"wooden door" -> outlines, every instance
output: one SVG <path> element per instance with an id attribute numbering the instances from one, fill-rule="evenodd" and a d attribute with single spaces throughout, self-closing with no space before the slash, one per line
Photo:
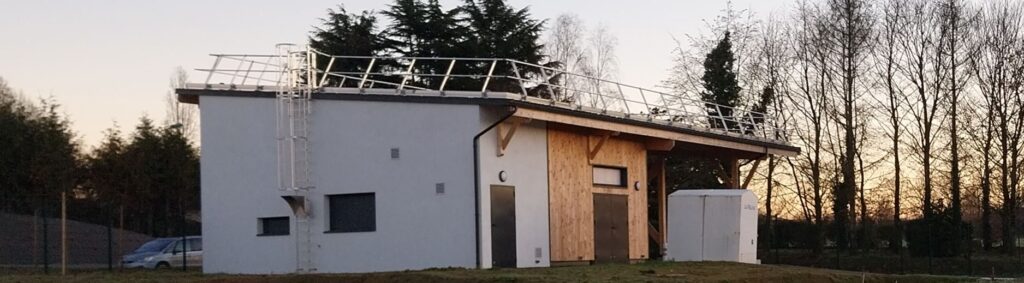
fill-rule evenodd
<path id="1" fill-rule="evenodd" d="M 621 263 L 628 263 L 629 257 L 628 214 L 628 199 L 626 195 L 599 194 L 593 194 L 594 210 L 594 233 L 595 261 L 598 263 L 608 263 L 612 262 Z"/>
<path id="2" fill-rule="evenodd" d="M 491 212 L 491 229 L 492 267 L 508 267 L 512 268 L 516 267 L 516 232 L 515 201 L 515 191 L 513 186 L 492 185 L 490 190 Z"/>

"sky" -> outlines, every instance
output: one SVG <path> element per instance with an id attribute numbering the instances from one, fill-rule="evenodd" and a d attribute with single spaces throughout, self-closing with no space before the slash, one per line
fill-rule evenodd
<path id="1" fill-rule="evenodd" d="M 115 0 L 67 1 L 33 0 L 0 2 L 0 76 L 31 100 L 52 97 L 71 121 L 73 130 L 87 149 L 99 143 L 105 130 L 116 124 L 126 133 L 143 115 L 160 122 L 164 119 L 170 77 L 178 66 L 185 68 L 195 83 L 203 77 L 195 68 L 207 68 L 214 63 L 210 53 L 234 53 L 273 54 L 275 43 L 305 43 L 307 34 L 326 14 L 326 9 L 342 4 L 351 13 L 367 10 L 384 10 L 391 0 L 302 1 L 259 0 L 243 1 L 210 0 L 142 1 Z M 619 1 L 587 0 L 507 0 L 514 7 L 529 7 L 534 19 L 552 19 L 563 13 L 576 14 L 590 27 L 603 23 L 617 39 L 618 77 L 620 81 L 638 86 L 655 87 L 666 78 L 672 65 L 672 52 L 676 45 L 674 38 L 684 39 L 687 34 L 698 34 L 704 30 L 704 20 L 712 20 L 726 5 L 726 1 L 702 0 L 641 0 Z M 789 12 L 791 0 L 733 0 L 736 9 L 749 9 L 759 18 Z M 441 0 L 448 9 L 462 2 L 458 0 Z"/>

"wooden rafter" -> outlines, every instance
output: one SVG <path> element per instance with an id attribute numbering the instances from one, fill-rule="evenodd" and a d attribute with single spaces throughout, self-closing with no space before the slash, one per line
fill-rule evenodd
<path id="1" fill-rule="evenodd" d="M 497 127 L 497 139 L 498 151 L 497 156 L 504 156 L 505 151 L 516 131 L 521 124 L 528 123 L 532 120 L 528 118 L 512 117 L 508 121 L 500 123 Z"/>
<path id="2" fill-rule="evenodd" d="M 589 160 L 593 160 L 600 151 L 603 146 L 610 137 L 619 135 L 619 132 L 602 131 L 597 136 L 598 140 L 596 145 L 590 145 L 588 157 L 589 157 Z M 588 138 L 588 143 L 589 145 L 591 139 Z"/>
<path id="3" fill-rule="evenodd" d="M 741 187 L 743 189 L 747 189 L 749 184 L 751 181 L 761 161 L 761 159 L 756 159 L 750 168 L 746 177 Z"/>

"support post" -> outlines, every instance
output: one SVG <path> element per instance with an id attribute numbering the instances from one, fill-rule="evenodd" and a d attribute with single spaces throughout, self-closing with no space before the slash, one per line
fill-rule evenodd
<path id="1" fill-rule="evenodd" d="M 42 229 L 42 258 L 43 264 L 44 274 L 49 274 L 49 245 L 50 247 L 48 231 L 49 233 L 48 209 L 47 205 L 49 201 L 43 200 L 44 206 L 42 210 L 42 222 L 43 220 Z"/>
<path id="2" fill-rule="evenodd" d="M 114 255 L 112 245 L 113 241 L 112 232 L 113 221 L 111 218 L 108 223 L 106 228 L 107 246 L 107 270 L 112 272 L 113 268 L 113 261 Z"/>
<path id="3" fill-rule="evenodd" d="M 67 219 L 66 192 L 62 192 L 61 195 L 61 274 L 66 276 L 67 268 L 67 258 L 68 254 L 67 243 L 67 228 L 66 221 Z"/>
<path id="4" fill-rule="evenodd" d="M 739 178 L 739 163 L 737 158 L 733 157 L 727 157 L 723 163 L 724 171 L 725 187 L 729 189 L 740 189 Z"/>
<path id="5" fill-rule="evenodd" d="M 656 164 L 658 173 L 657 200 L 659 209 L 658 212 L 658 225 L 660 240 L 659 250 L 663 256 L 664 255 L 667 247 L 665 245 L 667 238 L 667 222 L 666 224 L 667 216 L 667 186 L 666 182 L 667 178 L 666 163 L 666 157 L 661 156 L 657 159 Z"/>

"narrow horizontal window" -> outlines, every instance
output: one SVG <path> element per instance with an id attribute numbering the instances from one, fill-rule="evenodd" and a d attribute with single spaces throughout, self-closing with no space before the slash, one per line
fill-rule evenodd
<path id="1" fill-rule="evenodd" d="M 285 216 L 283 217 L 273 217 L 259 218 L 258 236 L 266 236 L 289 235 L 290 231 L 290 222 L 289 217 Z"/>
<path id="2" fill-rule="evenodd" d="M 371 232 L 376 230 L 375 207 L 375 193 L 359 193 L 357 194 L 349 194 L 331 195 L 327 196 L 328 200 L 329 222 L 329 230 L 326 232 Z"/>
<path id="3" fill-rule="evenodd" d="M 593 183 L 596 185 L 627 187 L 627 173 L 626 168 L 603 166 L 593 166 Z"/>

